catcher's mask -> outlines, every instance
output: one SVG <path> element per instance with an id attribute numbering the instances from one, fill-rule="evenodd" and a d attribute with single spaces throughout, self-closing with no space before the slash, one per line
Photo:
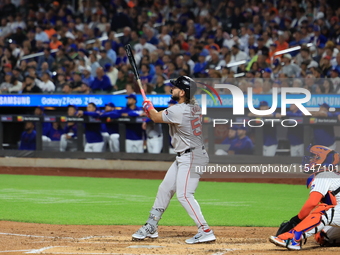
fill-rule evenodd
<path id="1" fill-rule="evenodd" d="M 319 145 L 314 145 L 309 147 L 309 150 L 311 155 L 309 156 L 304 156 L 302 164 L 304 169 L 305 173 L 313 173 L 308 177 L 307 182 L 308 189 L 311 185 L 316 175 L 320 172 L 324 170 L 330 169 L 330 170 L 334 171 L 336 166 L 339 162 L 340 156 L 339 158 L 339 153 L 338 153 L 331 149 L 325 146 Z"/>

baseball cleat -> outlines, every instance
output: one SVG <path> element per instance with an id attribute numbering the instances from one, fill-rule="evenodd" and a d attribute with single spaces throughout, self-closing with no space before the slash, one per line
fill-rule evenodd
<path id="1" fill-rule="evenodd" d="M 281 247 L 286 248 L 289 250 L 301 250 L 301 243 L 293 239 L 283 240 L 279 238 L 274 236 L 270 236 L 269 239 L 269 241 L 277 246 Z"/>
<path id="2" fill-rule="evenodd" d="M 301 242 L 299 241 L 293 240 L 295 239 L 292 239 L 288 240 L 288 245 L 286 246 L 288 250 L 301 250 Z"/>
<path id="3" fill-rule="evenodd" d="M 157 227 L 147 223 L 144 225 L 132 235 L 132 240 L 136 240 L 136 241 L 140 240 L 144 240 L 146 238 L 157 238 L 158 236 L 158 234 Z"/>
<path id="4" fill-rule="evenodd" d="M 200 229 L 197 234 L 193 237 L 184 241 L 188 244 L 192 244 L 201 243 L 212 242 L 216 240 L 216 238 L 212 230 L 209 229 L 204 231 Z"/>
<path id="5" fill-rule="evenodd" d="M 275 236 L 270 236 L 269 239 L 270 242 L 277 246 L 286 248 L 286 240 L 283 240 Z"/>

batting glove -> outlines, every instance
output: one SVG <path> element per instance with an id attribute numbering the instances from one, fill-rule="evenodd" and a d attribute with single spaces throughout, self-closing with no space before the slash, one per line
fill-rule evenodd
<path id="1" fill-rule="evenodd" d="M 142 105 L 143 105 L 143 109 L 147 115 L 149 115 L 149 111 L 153 109 L 155 109 L 151 101 L 149 100 L 145 100 Z"/>

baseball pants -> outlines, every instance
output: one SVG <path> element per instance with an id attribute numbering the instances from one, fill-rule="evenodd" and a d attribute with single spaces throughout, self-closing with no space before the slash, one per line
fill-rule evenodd
<path id="1" fill-rule="evenodd" d="M 99 142 L 95 143 L 86 143 L 84 150 L 86 152 L 101 152 L 103 151 L 104 143 L 105 142 Z"/>
<path id="2" fill-rule="evenodd" d="M 114 133 L 116 134 L 111 134 L 109 139 L 109 143 L 110 151 L 113 152 L 119 152 L 120 150 L 119 138 L 119 134 Z"/>
<path id="3" fill-rule="evenodd" d="M 103 150 L 104 153 L 106 151 L 107 145 L 109 142 L 110 137 L 109 133 L 105 132 L 101 133 L 104 143 Z"/>
<path id="4" fill-rule="evenodd" d="M 126 152 L 129 153 L 144 153 L 144 147 L 143 140 L 132 140 L 126 139 Z"/>
<path id="5" fill-rule="evenodd" d="M 290 155 L 293 156 L 301 157 L 304 156 L 304 144 L 301 144 L 297 145 L 291 145 L 290 148 Z"/>
<path id="6" fill-rule="evenodd" d="M 327 226 L 322 230 L 325 232 L 326 232 L 329 243 L 336 244 L 340 244 L 340 227 Z"/>
<path id="7" fill-rule="evenodd" d="M 60 151 L 66 151 L 68 146 L 68 144 L 70 141 L 74 141 L 72 140 L 74 139 L 70 140 L 66 138 L 66 134 L 62 134 L 64 135 L 61 135 L 60 142 Z"/>
<path id="8" fill-rule="evenodd" d="M 161 152 L 163 145 L 163 137 L 161 134 L 160 136 L 154 137 L 148 137 L 147 140 L 147 147 L 148 153 L 155 153 L 157 154 Z"/>
<path id="9" fill-rule="evenodd" d="M 168 170 L 162 182 L 159 187 L 153 207 L 155 210 L 157 208 L 166 210 L 169 204 L 171 199 L 176 192 L 177 196 L 177 199 L 185 209 L 189 215 L 194 221 L 198 228 L 201 226 L 208 228 L 208 224 L 204 218 L 199 205 L 195 199 L 194 194 L 199 182 L 200 175 L 201 174 L 195 171 L 195 167 L 204 166 L 208 164 L 209 158 L 206 151 L 199 148 L 187 153 L 177 156 L 175 160 Z"/>
<path id="10" fill-rule="evenodd" d="M 143 153 L 144 151 L 143 140 L 132 140 L 126 139 L 125 146 L 126 144 L 126 152 L 131 153 Z M 112 152 L 119 152 L 120 150 L 120 144 L 119 139 L 120 135 L 118 134 L 111 134 L 110 137 L 109 144 L 111 153 Z"/>
<path id="11" fill-rule="evenodd" d="M 44 135 L 42 137 L 42 141 L 45 142 L 51 142 L 51 139 L 48 137 Z"/>
<path id="12" fill-rule="evenodd" d="M 263 146 L 263 156 L 275 156 L 278 145 L 276 144 L 269 146 Z"/>

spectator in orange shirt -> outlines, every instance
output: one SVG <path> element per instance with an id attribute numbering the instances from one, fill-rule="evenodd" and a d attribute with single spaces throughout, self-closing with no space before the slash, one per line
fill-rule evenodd
<path id="1" fill-rule="evenodd" d="M 278 39 L 275 43 L 277 46 L 276 51 L 279 51 L 287 49 L 289 46 L 289 45 L 285 40 L 284 33 L 281 31 L 279 31 L 278 34 Z"/>
<path id="2" fill-rule="evenodd" d="M 204 47 L 209 50 L 209 49 L 213 49 L 210 47 L 214 46 L 216 48 L 212 48 L 218 51 L 219 53 L 220 49 L 219 45 L 214 42 L 215 36 L 211 34 L 211 36 L 210 34 L 207 38 L 207 42 L 208 44 Z"/>
<path id="3" fill-rule="evenodd" d="M 57 33 L 55 29 L 50 25 L 52 24 L 48 24 L 47 23 L 46 28 L 44 31 L 48 36 L 50 40 L 52 36 L 53 35 Z"/>
<path id="4" fill-rule="evenodd" d="M 56 49 L 60 46 L 62 46 L 62 44 L 58 39 L 58 34 L 54 34 L 51 39 L 51 41 L 49 45 L 51 49 Z"/>

